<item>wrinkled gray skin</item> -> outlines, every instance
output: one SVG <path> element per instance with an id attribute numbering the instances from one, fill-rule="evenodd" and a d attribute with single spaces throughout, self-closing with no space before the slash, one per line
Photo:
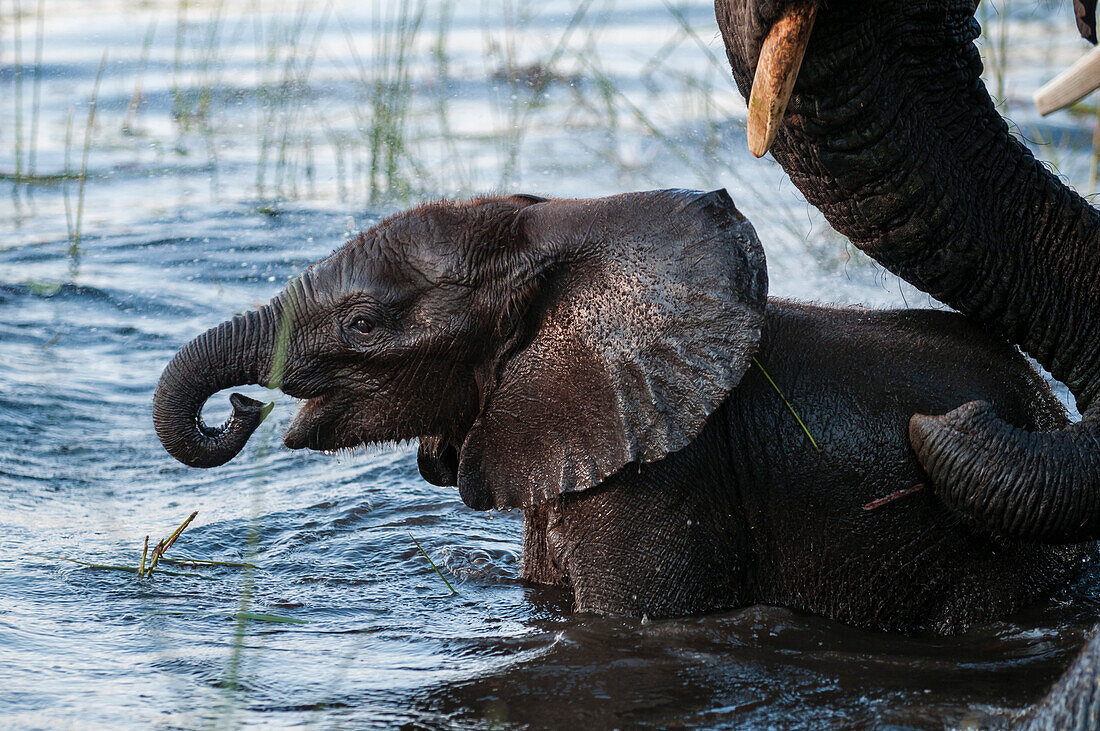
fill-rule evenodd
<path id="1" fill-rule="evenodd" d="M 306 401 L 284 439 L 291 448 L 331 449 L 419 436 L 421 473 L 435 484 L 456 485 L 467 506 L 526 510 L 524 578 L 572 588 L 576 611 L 651 617 L 684 615 L 763 602 L 809 611 L 862 627 L 908 632 L 952 632 L 1012 612 L 1062 586 L 1081 566 L 1088 546 L 1054 547 L 992 537 L 947 507 L 928 490 L 909 491 L 927 479 L 908 444 L 907 421 L 914 412 L 936 413 L 980 397 L 1022 429 L 1059 429 L 1067 417 L 1044 383 L 1013 348 L 954 314 L 824 307 L 766 299 L 765 263 L 756 234 L 723 192 L 662 191 L 575 202 L 518 196 L 426 205 L 383 221 L 307 271 L 266 307 L 217 326 L 182 349 L 164 371 L 154 401 L 155 429 L 169 452 L 188 464 L 213 467 L 236 454 L 262 415 L 253 403 L 236 396 L 235 415 L 221 428 L 202 425 L 199 410 L 210 395 L 234 384 L 271 383 Z M 766 378 L 764 368 L 791 401 L 822 450 L 819 454 Z"/>
<path id="2" fill-rule="evenodd" d="M 1081 540 L 1100 536 L 1100 212 L 1068 187 L 1016 139 L 994 105 L 980 77 L 983 68 L 974 40 L 981 30 L 973 16 L 978 0 L 715 0 L 716 14 L 735 80 L 747 99 L 763 40 L 781 14 L 795 6 L 817 3 L 817 18 L 787 112 L 771 152 L 796 185 L 840 233 L 892 271 L 1017 344 L 1070 387 L 1084 418 L 1080 423 L 1054 431 L 1022 430 L 986 399 L 961 400 L 941 410 L 916 411 L 910 432 L 915 450 L 941 499 L 995 533 L 1052 542 Z M 1100 728 L 1100 644 L 1093 641 L 1028 722 L 1038 728 Z M 1072 7 L 1081 35 L 1096 43 L 1096 0 L 1074 0 Z"/>
<path id="3" fill-rule="evenodd" d="M 981 399 L 955 404 L 945 412 L 920 412 L 911 421 L 911 442 L 942 500 L 995 531 L 1031 540 L 1072 541 L 1100 538 L 1100 211 L 1067 187 L 1016 138 L 996 110 L 982 82 L 973 0 L 716 0 L 716 13 L 734 77 L 747 98 L 764 37 L 786 8 L 812 3 L 820 5 L 798 79 L 771 153 L 810 202 L 821 210 L 833 227 L 890 270 L 1021 347 L 1071 389 L 1084 419 L 1057 431 L 1037 433 L 1016 428 Z"/>

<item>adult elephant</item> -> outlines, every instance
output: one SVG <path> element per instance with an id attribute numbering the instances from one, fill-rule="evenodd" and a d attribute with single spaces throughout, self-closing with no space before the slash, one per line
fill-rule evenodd
<path id="1" fill-rule="evenodd" d="M 982 66 L 974 41 L 980 30 L 972 14 L 980 0 L 840 0 L 715 0 L 716 13 L 735 79 L 749 103 L 749 145 L 758 157 L 770 149 L 798 187 L 835 228 L 892 271 L 975 319 L 990 324 L 1029 353 L 1072 390 L 1083 416 L 1081 422 L 1055 432 L 1027 432 L 1004 423 L 986 403 L 968 403 L 939 416 L 913 416 L 910 433 L 913 445 L 941 498 L 997 533 L 1055 542 L 1098 536 L 1100 521 L 1100 213 L 1060 181 L 1011 134 L 980 80 Z M 1100 633 L 1089 642 L 1062 678 L 1022 721 L 1027 728 L 1095 728 L 1100 722 Z M 1096 0 L 1074 0 L 1080 34 L 1096 43 Z"/>
<path id="2" fill-rule="evenodd" d="M 1060 181 L 1015 138 L 993 104 L 980 77 L 983 68 L 974 41 L 979 33 L 974 0 L 716 0 L 716 13 L 737 85 L 749 102 L 749 143 L 755 155 L 769 149 L 810 203 L 819 208 L 833 227 L 888 269 L 1018 344 L 1071 389 L 1084 418 L 1078 423 L 1049 433 L 1014 428 L 985 402 L 960 403 L 946 414 L 913 415 L 909 438 L 941 498 L 996 533 L 1043 541 L 1073 541 L 1100 536 L 1100 213 Z M 1094 2 L 1076 2 L 1081 31 L 1094 37 Z"/>

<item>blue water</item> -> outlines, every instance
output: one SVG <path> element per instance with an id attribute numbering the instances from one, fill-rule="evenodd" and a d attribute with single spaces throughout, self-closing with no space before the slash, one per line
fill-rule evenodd
<path id="1" fill-rule="evenodd" d="M 1097 577 L 1023 614 L 952 638 L 903 638 L 860 631 L 779 608 L 750 607 L 705 617 L 652 622 L 573 616 L 568 594 L 520 583 L 521 516 L 467 510 L 452 489 L 431 487 L 416 473 L 414 444 L 333 457 L 283 449 L 280 436 L 296 410 L 293 400 L 255 388 L 245 392 L 276 401 L 276 409 L 236 460 L 214 471 L 185 468 L 166 454 L 153 433 L 149 404 L 160 371 L 179 347 L 212 325 L 268 299 L 292 276 L 386 212 L 423 198 L 495 189 L 589 196 L 658 186 L 727 187 L 759 230 L 768 253 L 773 293 L 806 299 L 922 306 L 929 300 L 854 254 L 825 227 L 771 162 L 749 160 L 730 83 L 658 3 L 636 2 L 623 14 L 601 5 L 585 23 L 600 34 L 598 61 L 580 33 L 562 64 L 588 54 L 590 66 L 570 67 L 587 81 L 556 83 L 526 116 L 513 172 L 508 173 L 511 89 L 492 79 L 502 52 L 484 39 L 517 22 L 521 52 L 547 52 L 573 16 L 570 2 L 510 21 L 493 9 L 454 8 L 450 72 L 440 79 L 426 40 L 414 71 L 412 127 L 423 170 L 408 162 L 409 195 L 370 201 L 363 180 L 365 159 L 305 134 L 327 124 L 340 134 L 356 134 L 354 69 L 339 21 L 368 50 L 373 21 L 352 3 L 336 3 L 319 44 L 315 73 L 293 111 L 281 189 L 273 147 L 265 190 L 257 190 L 263 83 L 247 75 L 258 44 L 246 31 L 260 26 L 289 37 L 294 3 L 256 19 L 249 3 L 231 3 L 223 29 L 212 133 L 173 126 L 173 86 L 199 91 L 212 5 L 193 9 L 180 25 L 176 6 L 96 0 L 46 14 L 39 173 L 61 172 L 68 109 L 74 107 L 72 166 L 78 168 L 88 102 L 102 50 L 109 50 L 91 149 L 81 241 L 72 249 L 64 202 L 75 212 L 78 186 L 0 184 L 0 647 L 0 725 L 24 728 L 275 726 L 480 728 L 938 726 L 997 723 L 1037 699 L 1072 657 L 1097 612 Z M 201 576 L 136 576 L 32 555 L 66 556 L 103 564 L 137 565 L 145 536 L 166 537 L 192 510 L 199 514 L 169 555 L 253 563 L 259 568 L 168 568 Z M 13 170 L 14 69 L 11 24 L 0 52 L 0 173 Z M 593 62 L 649 111 L 671 144 L 638 123 L 621 98 L 613 118 L 600 110 Z M 733 112 L 713 118 L 694 106 L 682 75 L 692 69 Z M 707 2 L 685 8 L 704 46 L 717 53 Z M 121 132 L 137 78 L 145 88 L 133 132 Z M 451 104 L 452 138 L 440 136 L 438 100 Z M 22 22 L 24 63 L 34 52 L 34 16 Z M 210 423 L 228 413 L 224 394 L 206 406 Z M 672 49 L 655 72 L 644 66 L 666 40 Z M 414 536 L 458 593 L 452 593 L 415 546 Z M 444 2 L 426 8 L 426 29 L 447 9 Z M 174 63 L 176 28 L 186 28 L 181 62 Z M 1012 22 L 1026 36 L 1038 21 L 1026 14 Z M 1059 150 L 1071 169 L 1088 152 Z M 142 42 L 154 25 L 149 61 L 142 66 Z M 636 50 L 639 36 L 653 40 L 654 49 Z M 269 615 L 301 623 L 261 621 L 252 615 Z"/>
<path id="2" fill-rule="evenodd" d="M 419 479 L 411 446 L 335 458 L 283 449 L 279 439 L 295 408 L 285 396 L 242 455 L 225 467 L 204 471 L 183 467 L 163 452 L 150 426 L 150 397 L 161 369 L 177 348 L 201 329 L 267 298 L 287 279 L 342 238 L 343 218 L 319 210 L 293 210 L 271 217 L 240 207 L 197 209 L 87 242 L 76 283 L 47 288 L 35 282 L 65 265 L 67 241 L 0 251 L 0 514 L 0 708 L 6 721 L 21 726 L 83 725 L 328 724 L 460 723 L 474 728 L 499 721 L 550 725 L 581 717 L 594 725 L 867 722 L 922 726 L 998 717 L 1035 699 L 1077 647 L 1095 604 L 1064 600 L 951 639 L 908 639 L 861 632 L 778 608 L 753 607 L 708 617 L 647 623 L 570 616 L 568 595 L 518 582 L 522 524 L 518 515 L 477 513 L 464 508 L 454 490 L 431 487 Z M 205 579 L 162 575 L 147 579 L 27 555 L 64 555 L 110 564 L 137 564 L 144 535 L 165 536 L 193 509 L 199 515 L 172 552 L 200 558 L 256 563 L 255 573 L 229 568 L 194 570 Z M 414 535 L 459 592 L 454 597 L 415 547 Z M 235 620 L 238 611 L 307 621 L 295 624 Z M 226 408 L 216 396 L 208 418 Z"/>

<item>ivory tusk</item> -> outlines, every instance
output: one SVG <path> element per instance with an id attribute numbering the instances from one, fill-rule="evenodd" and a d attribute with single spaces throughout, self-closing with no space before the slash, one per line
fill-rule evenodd
<path id="1" fill-rule="evenodd" d="M 1044 116 L 1072 105 L 1096 89 L 1100 87 L 1100 46 L 1085 54 L 1053 79 L 1042 86 L 1034 95 L 1033 100 L 1040 114 Z"/>
<path id="2" fill-rule="evenodd" d="M 756 157 L 761 157 L 770 149 L 781 123 L 809 41 L 817 9 L 817 2 L 808 2 L 791 8 L 771 27 L 763 43 L 754 78 L 748 106 L 747 133 L 749 150 Z"/>

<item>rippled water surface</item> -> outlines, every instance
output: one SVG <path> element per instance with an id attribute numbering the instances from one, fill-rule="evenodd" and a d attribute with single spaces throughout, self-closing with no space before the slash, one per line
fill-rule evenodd
<path id="1" fill-rule="evenodd" d="M 773 293 L 809 299 L 889 305 L 927 304 L 929 300 L 848 251 L 769 161 L 751 161 L 743 147 L 743 107 L 713 58 L 722 52 L 707 2 L 670 7 L 661 3 L 427 4 L 411 47 L 407 119 L 394 168 L 371 183 L 372 80 L 393 50 L 379 43 L 394 19 L 346 2 L 320 8 L 283 1 L 255 13 L 255 2 L 46 2 L 40 33 L 33 1 L 18 24 L 0 3 L 0 174 L 0 352 L 0 725 L 22 727 L 182 727 L 251 725 L 529 727 L 936 726 L 997 723 L 1036 700 L 1068 662 L 1097 613 L 1095 576 L 1046 605 L 954 638 L 904 638 L 867 633 L 779 608 L 751 607 L 705 617 L 651 622 L 573 616 L 567 594 L 520 583 L 521 517 L 466 510 L 454 490 L 427 486 L 415 470 L 415 445 L 333 456 L 287 451 L 280 442 L 296 404 L 255 387 L 246 393 L 276 400 L 277 408 L 236 461 L 209 471 L 185 468 L 165 454 L 152 431 L 149 400 L 160 372 L 177 348 L 205 329 L 274 295 L 287 279 L 381 215 L 418 199 L 496 189 L 584 196 L 664 186 L 726 187 L 759 229 L 768 253 Z M 1077 51 L 1068 12 L 1014 10 L 1005 24 L 1023 51 L 1005 70 L 1008 107 L 1038 139 L 1066 141 L 1040 149 L 1079 185 L 1087 183 L 1089 125 L 1066 115 L 1041 124 L 1030 118 L 1025 94 Z M 193 510 L 199 515 L 169 554 L 256 564 L 257 569 L 209 568 L 145 579 L 33 555 L 67 556 L 104 564 L 137 564 L 144 536 L 164 537 Z M 10 182 L 17 164 L 27 172 L 35 118 L 36 176 L 70 173 L 69 181 Z M 551 63 L 554 81 L 536 92 L 512 72 Z M 88 104 L 104 49 L 96 119 L 87 126 Z M 224 394 L 211 399 L 206 416 L 212 422 L 227 412 Z M 415 538 L 458 592 L 454 596 L 416 547 Z M 79 177 L 86 128 L 91 136 L 82 195 Z"/>

